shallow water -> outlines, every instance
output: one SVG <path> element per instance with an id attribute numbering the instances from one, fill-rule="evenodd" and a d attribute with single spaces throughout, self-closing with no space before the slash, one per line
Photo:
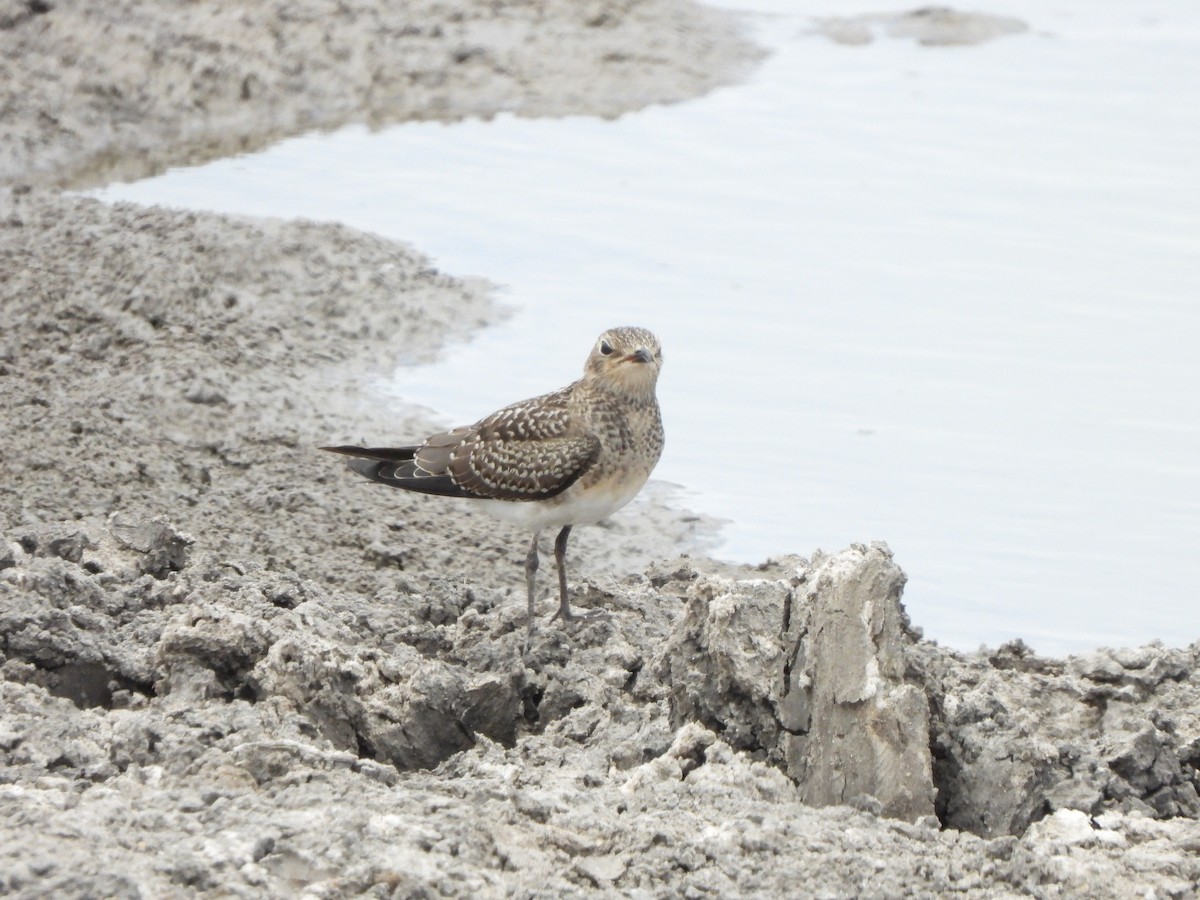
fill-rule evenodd
<path id="1" fill-rule="evenodd" d="M 865 46 L 841 46 L 811 32 L 811 16 L 825 9 L 752 3 L 754 33 L 775 52 L 746 83 L 685 104 L 654 108 L 610 122 L 585 119 L 408 124 L 373 133 L 361 127 L 286 141 L 264 152 L 96 191 L 99 196 L 238 213 L 335 220 L 411 242 L 450 273 L 481 274 L 503 285 L 516 314 L 430 366 L 400 369 L 387 391 L 444 412 L 447 425 L 471 421 L 503 404 L 574 379 L 595 335 L 611 324 L 640 323 L 659 332 L 667 355 L 661 389 L 669 446 L 656 476 L 684 486 L 694 509 L 729 520 L 717 556 L 742 560 L 885 539 L 910 577 L 905 599 L 913 618 L 933 638 L 964 649 L 1020 635 L 1043 653 L 1160 639 L 1180 645 L 1200 637 L 1192 560 L 1200 541 L 1200 130 L 1200 7 L 1180 4 L 989 4 L 986 11 L 1020 16 L 1033 30 L 977 46 L 935 49 L 885 37 Z"/>

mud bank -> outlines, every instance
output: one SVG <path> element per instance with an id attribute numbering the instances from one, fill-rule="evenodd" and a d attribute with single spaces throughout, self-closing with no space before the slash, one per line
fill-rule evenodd
<path id="1" fill-rule="evenodd" d="M 439 273 L 417 250 L 332 225 L 254 220 L 96 203 L 47 188 L 101 172 L 143 174 L 163 164 L 353 118 L 618 111 L 711 88 L 753 55 L 722 16 L 671 3 L 447 5 L 390 13 L 351 4 L 280 4 L 250 14 L 221 3 L 112 5 L 0 3 L 3 163 L 0 196 L 0 401 L 6 420 L 0 443 L 0 892 L 22 897 L 675 895 L 856 896 L 1195 896 L 1200 878 L 1200 646 L 1095 652 L 1066 660 L 1041 659 L 1019 643 L 968 656 L 922 641 L 901 607 L 904 574 L 881 545 L 733 570 L 679 550 L 702 548 L 712 525 L 649 498 L 603 527 L 581 530 L 573 547 L 575 601 L 612 614 L 569 630 L 544 623 L 523 655 L 522 536 L 431 499 L 375 490 L 312 451 L 320 443 L 419 435 L 421 414 L 373 407 L 367 382 L 400 360 L 423 360 L 501 315 L 484 284 Z"/>
<path id="2" fill-rule="evenodd" d="M 1200 875 L 1200 824 L 1195 820 L 1199 649 L 1099 653 L 1055 664 L 1010 647 L 987 657 L 962 657 L 918 641 L 897 602 L 903 576 L 883 546 L 855 547 L 834 556 L 780 559 L 753 577 L 704 574 L 687 558 L 654 565 L 644 574 L 577 581 L 577 598 L 612 615 L 566 631 L 542 626 L 524 657 L 522 604 L 502 589 L 435 577 L 375 594 L 327 588 L 286 571 L 245 572 L 244 563 L 214 555 L 164 522 L 115 514 L 102 527 L 19 529 L 0 550 L 0 633 L 4 633 L 0 885 L 19 896 L 445 896 L 552 895 L 699 896 L 708 893 L 835 897 L 962 894 L 969 896 L 1190 896 Z"/>
<path id="3" fill-rule="evenodd" d="M 453 119 L 509 112 L 530 117 L 585 113 L 611 117 L 650 104 L 691 98 L 735 77 L 759 56 L 729 15 L 679 0 L 612 0 L 584 3 L 555 0 L 499 4 L 477 0 L 412 0 L 398 5 L 354 0 L 305 0 L 301 2 L 173 4 L 162 0 L 128 0 L 100 5 L 79 1 L 3 0 L 0 4 L 0 108 L 3 112 L 0 181 L 63 185 L 142 177 L 165 167 L 253 149 L 285 135 L 364 121 L 381 124 L 414 119 Z"/>

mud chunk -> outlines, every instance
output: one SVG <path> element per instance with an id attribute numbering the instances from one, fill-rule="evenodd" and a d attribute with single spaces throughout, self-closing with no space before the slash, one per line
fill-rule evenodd
<path id="1" fill-rule="evenodd" d="M 58 558 L 74 563 L 80 563 L 84 551 L 92 545 L 88 536 L 80 530 L 64 525 L 57 525 L 24 534 L 19 539 L 21 547 L 32 556 L 47 558 Z M 8 568 L 0 562 L 0 568 Z M 0 558 L 4 555 L 0 550 Z"/>
<path id="2" fill-rule="evenodd" d="M 121 513 L 114 513 L 108 519 L 108 529 L 120 545 L 142 555 L 138 565 L 141 572 L 161 580 L 172 572 L 182 571 L 187 562 L 189 549 L 193 541 L 191 537 L 174 529 L 164 517 L 156 517 L 150 520 L 138 520 Z"/>
<path id="3" fill-rule="evenodd" d="M 687 612 L 670 640 L 663 665 L 671 690 L 673 725 L 693 720 L 713 729 L 735 748 L 760 753 L 783 769 L 799 784 L 805 801 L 818 806 L 852 803 L 879 807 L 885 815 L 914 821 L 933 812 L 932 760 L 929 753 L 927 704 L 922 688 L 908 680 L 907 650 L 914 640 L 899 598 L 905 579 L 885 545 L 855 546 L 834 556 L 816 555 L 811 562 L 795 558 L 789 579 L 736 580 L 712 576 L 699 579 L 690 590 Z"/>

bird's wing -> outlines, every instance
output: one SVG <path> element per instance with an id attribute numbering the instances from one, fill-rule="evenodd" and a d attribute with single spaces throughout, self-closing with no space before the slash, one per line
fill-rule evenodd
<path id="1" fill-rule="evenodd" d="M 469 496 L 515 501 L 548 499 L 567 489 L 591 466 L 599 452 L 599 441 L 593 436 L 575 436 L 538 441 L 520 440 L 476 440 L 465 442 L 450 463 L 450 478 Z"/>
<path id="2" fill-rule="evenodd" d="M 432 435 L 420 446 L 394 449 L 341 447 L 323 448 L 361 458 L 350 461 L 350 467 L 372 480 L 407 490 L 448 496 L 520 501 L 545 499 L 557 495 L 574 483 L 594 462 L 600 450 L 599 438 L 571 430 L 567 403 L 570 389 L 508 406 L 471 426 Z"/>

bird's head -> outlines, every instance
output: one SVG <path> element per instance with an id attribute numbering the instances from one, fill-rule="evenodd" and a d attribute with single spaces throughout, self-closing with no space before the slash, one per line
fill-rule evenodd
<path id="1" fill-rule="evenodd" d="M 589 356 L 584 368 L 584 377 L 614 392 L 633 395 L 653 394 L 663 360 L 661 346 L 656 336 L 648 330 L 637 327 L 617 327 L 606 331 L 600 335 Z"/>

